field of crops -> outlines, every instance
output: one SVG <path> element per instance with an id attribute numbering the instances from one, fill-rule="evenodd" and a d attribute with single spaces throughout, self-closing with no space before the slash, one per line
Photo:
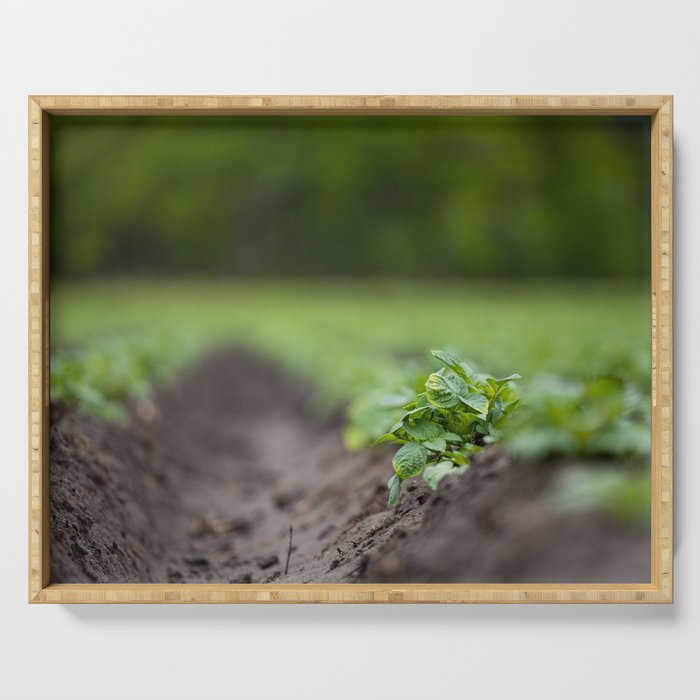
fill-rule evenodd
<path id="1" fill-rule="evenodd" d="M 228 283 L 136 281 L 60 285 L 52 290 L 52 358 L 75 357 L 89 376 L 90 387 L 109 398 L 143 391 L 143 385 L 220 344 L 240 344 L 255 349 L 313 380 L 322 397 L 330 402 L 348 399 L 374 386 L 385 386 L 404 380 L 406 369 L 427 369 L 430 347 L 452 348 L 485 370 L 496 373 L 518 372 L 527 380 L 543 372 L 576 377 L 616 370 L 643 386 L 649 381 L 650 323 L 648 294 L 640 286 L 598 281 L 577 284 L 535 283 L 468 284 L 424 282 L 246 282 Z M 56 392 L 66 375 L 54 377 Z"/>
<path id="2" fill-rule="evenodd" d="M 368 445 L 394 422 L 413 387 L 421 386 L 434 364 L 428 352 L 431 347 L 451 348 L 480 369 L 502 376 L 516 371 L 523 377 L 520 390 L 526 396 L 524 419 L 510 443 L 522 456 L 540 458 L 555 454 L 591 457 L 648 454 L 649 327 L 647 295 L 638 287 L 615 284 L 510 283 L 505 285 L 379 282 L 251 282 L 225 283 L 124 281 L 59 287 L 53 293 L 53 397 L 77 402 L 84 411 L 109 419 L 122 419 L 126 400 L 147 397 L 155 385 L 166 383 L 177 371 L 220 346 L 241 346 L 260 354 L 314 384 L 314 405 L 320 415 L 349 402 L 345 430 L 346 444 L 354 450 Z M 630 410 L 630 400 L 638 410 L 634 421 L 621 420 Z"/>
<path id="3" fill-rule="evenodd" d="M 367 448 L 401 416 L 439 364 L 430 354 L 432 347 L 456 352 L 476 370 L 498 376 L 522 375 L 511 387 L 522 403 L 500 433 L 510 458 L 535 466 L 556 460 L 557 469 L 514 472 L 509 482 L 546 475 L 548 485 L 521 505 L 528 509 L 546 494 L 554 493 L 556 512 L 597 512 L 633 530 L 649 519 L 649 303 L 642 286 L 617 283 L 530 283 L 470 284 L 393 281 L 243 281 L 223 283 L 144 280 L 59 285 L 52 290 L 52 399 L 99 420 L 111 436 L 128 430 L 134 406 L 162 405 L 169 386 L 184 404 L 171 420 L 180 436 L 198 430 L 186 415 L 188 403 L 207 430 L 192 458 L 202 460 L 202 444 L 223 439 L 228 428 L 217 423 L 226 411 L 254 444 L 260 466 L 254 469 L 238 437 L 215 457 L 227 461 L 240 453 L 246 476 L 280 458 L 264 456 L 276 444 L 285 456 L 278 465 L 296 493 L 312 493 L 318 482 L 302 487 L 314 449 L 332 439 L 326 421 L 342 413 L 344 446 L 332 460 L 344 479 L 362 476 L 342 469 L 358 449 L 374 464 L 382 454 L 387 476 L 391 474 L 391 456 Z M 311 387 L 304 405 L 315 417 L 301 423 L 287 408 L 291 395 L 300 395 L 295 385 Z M 374 487 L 364 486 L 354 496 L 360 501 L 347 507 L 354 513 L 368 513 L 364 500 Z M 424 480 L 434 489 L 445 471 L 445 464 L 425 471 Z M 380 469 L 380 500 L 368 512 L 387 507 Z M 418 495 L 406 491 L 402 521 Z M 236 405 L 212 410 L 211 396 Z M 329 575 L 335 564 L 326 562 L 317 577 Z M 261 483 L 256 487 L 268 504 L 271 495 Z M 284 464 L 302 459 L 296 474 Z M 479 491 L 466 483 L 468 498 Z M 465 471 L 457 463 L 445 473 Z M 331 462 L 320 461 L 319 468 L 331 470 Z M 315 556 L 319 546 L 313 541 L 309 556 Z M 212 475 L 208 471 L 198 477 L 200 484 Z M 459 575 L 488 576 L 477 570 Z M 440 568 L 432 561 L 426 576 Z M 228 359 L 219 353 L 244 352 Z"/>

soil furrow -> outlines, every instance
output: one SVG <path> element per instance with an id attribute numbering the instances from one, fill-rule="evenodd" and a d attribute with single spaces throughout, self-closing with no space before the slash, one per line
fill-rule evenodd
<path id="1" fill-rule="evenodd" d="M 386 480 L 390 474 L 390 448 L 351 453 L 344 449 L 340 416 L 320 417 L 313 411 L 313 389 L 247 352 L 232 350 L 219 353 L 196 365 L 147 403 L 133 406 L 127 425 L 108 424 L 59 405 L 52 406 L 51 447 L 52 580 L 56 582 L 518 582 L 647 581 L 649 577 L 649 532 L 627 529 L 594 514 L 560 514 L 551 505 L 551 484 L 566 464 L 531 466 L 515 464 L 499 452 L 484 452 L 463 477 L 448 477 L 435 494 L 423 483 L 408 484 L 396 511 L 386 509 Z M 292 545 L 288 573 L 284 574 L 291 525 Z"/>

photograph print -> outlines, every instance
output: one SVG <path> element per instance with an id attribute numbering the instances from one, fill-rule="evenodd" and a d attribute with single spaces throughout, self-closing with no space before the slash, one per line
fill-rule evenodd
<path id="1" fill-rule="evenodd" d="M 269 115 L 58 116 L 50 120 L 50 567 L 52 583 L 275 584 L 650 583 L 651 567 L 651 120 L 649 116 Z"/>

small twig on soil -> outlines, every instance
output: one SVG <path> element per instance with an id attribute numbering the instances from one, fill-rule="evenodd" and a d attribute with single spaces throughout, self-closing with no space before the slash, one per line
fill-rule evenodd
<path id="1" fill-rule="evenodd" d="M 287 576 L 289 564 L 292 551 L 292 546 L 293 528 L 290 523 L 289 530 L 289 541 L 286 561 L 284 573 Z"/>

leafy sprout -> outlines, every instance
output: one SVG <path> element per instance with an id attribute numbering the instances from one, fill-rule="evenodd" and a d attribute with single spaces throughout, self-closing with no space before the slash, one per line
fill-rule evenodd
<path id="1" fill-rule="evenodd" d="M 126 403 L 131 399 L 143 399 L 149 397 L 153 385 L 160 379 L 168 376 L 188 358 L 189 347 L 170 335 L 154 335 L 143 338 L 131 338 L 125 339 L 113 336 L 102 337 L 85 347 L 54 352 L 51 361 L 51 400 L 59 400 L 70 406 L 75 406 L 85 413 L 97 416 L 105 420 L 122 421 L 127 417 Z"/>
<path id="2" fill-rule="evenodd" d="M 509 429 L 506 443 L 511 452 L 523 459 L 540 460 L 554 456 L 570 456 L 589 457 L 642 455 L 650 453 L 650 401 L 634 383 L 609 374 L 582 378 L 566 378 L 542 374 L 527 386 L 527 401 Z"/>
<path id="3" fill-rule="evenodd" d="M 450 474 L 462 474 L 468 469 L 471 455 L 481 451 L 486 444 L 496 441 L 501 436 L 500 423 L 514 411 L 519 402 L 514 392 L 513 381 L 521 377 L 517 373 L 501 378 L 475 372 L 470 366 L 451 353 L 433 349 L 432 354 L 444 367 L 428 376 L 424 391 L 418 393 L 414 400 L 404 405 L 402 415 L 389 431 L 378 438 L 374 445 L 390 442 L 401 446 L 392 459 L 394 474 L 388 481 L 389 494 L 388 505 L 393 508 L 398 504 L 402 481 L 421 476 L 432 489 L 436 489 L 441 480 Z"/>
<path id="4" fill-rule="evenodd" d="M 629 471 L 613 464 L 603 464 L 592 470 L 589 465 L 582 465 L 577 468 L 570 469 L 561 474 L 554 489 L 555 505 L 563 512 L 581 512 L 594 511 L 599 512 L 622 524 L 633 526 L 644 526 L 648 524 L 651 514 L 651 481 L 648 469 Z"/>

